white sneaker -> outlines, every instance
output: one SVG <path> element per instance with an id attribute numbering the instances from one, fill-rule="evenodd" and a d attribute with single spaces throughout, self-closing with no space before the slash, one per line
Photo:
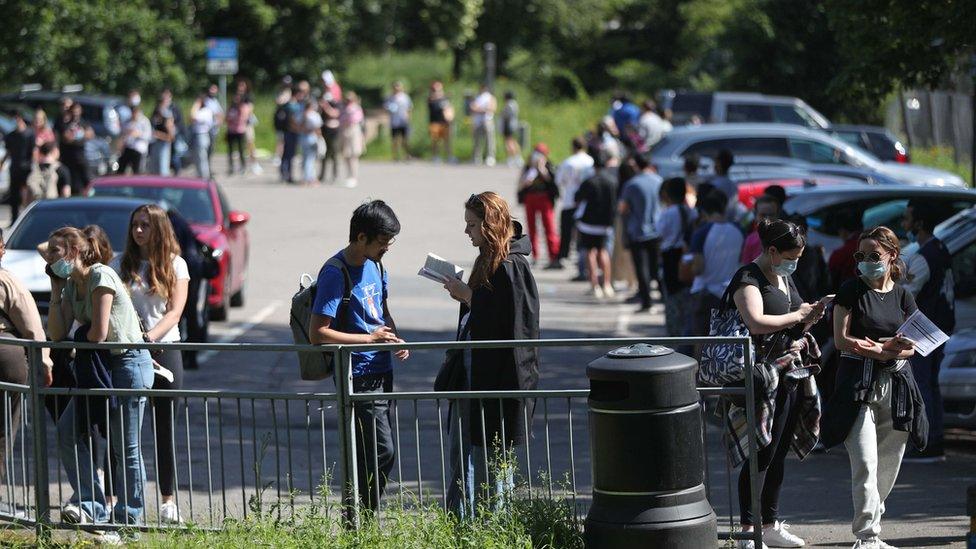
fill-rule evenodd
<path id="1" fill-rule="evenodd" d="M 171 501 L 163 503 L 160 507 L 159 512 L 160 521 L 169 524 L 181 524 L 184 522 L 182 517 L 180 516 L 176 503 Z"/>
<path id="2" fill-rule="evenodd" d="M 797 548 L 805 546 L 805 541 L 801 538 L 787 531 L 788 526 L 785 522 L 777 521 L 771 526 L 763 529 L 763 539 L 770 547 L 787 548 Z"/>
<path id="3" fill-rule="evenodd" d="M 603 291 L 604 295 L 608 298 L 612 298 L 615 297 L 616 293 L 612 285 L 606 285 L 603 287 Z"/>
<path id="4" fill-rule="evenodd" d="M 853 549 L 898 549 L 886 543 L 879 538 L 872 538 L 863 540 L 859 540 L 854 544 Z"/>
<path id="5" fill-rule="evenodd" d="M 69 503 L 63 506 L 61 515 L 64 522 L 71 524 L 87 524 L 92 522 L 90 515 L 77 505 Z"/>
<path id="6" fill-rule="evenodd" d="M 738 540 L 736 545 L 737 549 L 755 549 L 755 545 L 753 540 Z M 763 541 L 761 549 L 768 549 L 768 546 Z"/>
<path id="7" fill-rule="evenodd" d="M 121 535 L 116 531 L 102 531 L 97 533 L 97 537 L 100 545 L 117 546 L 121 546 L 125 545 Z"/>
<path id="8" fill-rule="evenodd" d="M 259 175 L 263 173 L 263 169 L 259 163 L 255 162 L 251 164 L 251 168 L 250 169 L 251 173 L 255 175 Z"/>
<path id="9" fill-rule="evenodd" d="M 341 185 L 341 186 L 347 188 L 355 188 L 358 184 L 357 180 L 354 178 L 346 178 Z"/>
<path id="10" fill-rule="evenodd" d="M 496 165 L 496 159 L 493 157 L 487 157 L 485 160 L 485 165 L 489 167 L 492 167 Z"/>
<path id="11" fill-rule="evenodd" d="M 597 287 L 592 287 L 588 293 L 598 299 L 602 299 L 606 297 L 605 293 L 602 287 L 596 286 Z"/>

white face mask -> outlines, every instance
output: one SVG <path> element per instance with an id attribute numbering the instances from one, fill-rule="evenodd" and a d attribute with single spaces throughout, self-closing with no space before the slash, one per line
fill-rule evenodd
<path id="1" fill-rule="evenodd" d="M 141 102 L 141 96 L 137 95 L 135 95 L 130 98 L 130 104 L 135 107 L 135 106 L 139 106 Z"/>

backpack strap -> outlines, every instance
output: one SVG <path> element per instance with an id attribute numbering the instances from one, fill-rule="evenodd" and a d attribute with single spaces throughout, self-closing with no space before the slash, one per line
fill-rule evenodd
<path id="1" fill-rule="evenodd" d="M 333 257 L 328 260 L 323 268 L 331 266 L 338 269 L 343 274 L 344 288 L 340 304 L 337 309 L 336 320 L 337 324 L 336 329 L 338 329 L 342 326 L 349 308 L 349 304 L 351 300 L 352 286 L 351 278 L 344 262 L 340 258 Z"/>

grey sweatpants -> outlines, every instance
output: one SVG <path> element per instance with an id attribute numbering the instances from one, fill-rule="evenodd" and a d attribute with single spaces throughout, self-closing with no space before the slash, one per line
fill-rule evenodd
<path id="1" fill-rule="evenodd" d="M 909 433 L 894 430 L 891 411 L 892 385 L 890 374 L 882 371 L 877 380 L 868 404 L 862 406 L 852 429 L 845 441 L 851 464 L 854 511 L 852 530 L 857 539 L 866 540 L 879 536 L 881 529 L 881 518 L 885 510 L 884 503 L 896 482 Z"/>

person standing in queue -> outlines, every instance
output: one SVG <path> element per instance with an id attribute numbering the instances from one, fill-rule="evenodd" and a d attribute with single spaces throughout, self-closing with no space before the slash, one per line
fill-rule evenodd
<path id="1" fill-rule="evenodd" d="M 899 240 L 893 231 L 883 226 L 866 231 L 860 236 L 858 250 L 855 254 L 859 276 L 843 284 L 837 294 L 833 311 L 835 344 L 841 355 L 834 392 L 827 406 L 822 424 L 822 441 L 825 449 L 844 442 L 850 460 L 854 509 L 852 531 L 856 538 L 855 549 L 884 549 L 892 547 L 880 539 L 882 516 L 885 510 L 885 501 L 895 484 L 909 437 L 918 448 L 925 449 L 928 426 L 924 405 L 908 361 L 914 354 L 914 343 L 898 334 L 899 326 L 918 309 L 911 292 L 900 284 L 904 267 L 900 260 Z"/>
<path id="2" fill-rule="evenodd" d="M 144 330 L 143 339 L 147 342 L 176 343 L 180 341 L 179 323 L 186 303 L 190 276 L 186 261 L 180 255 L 180 249 L 167 213 L 157 205 L 149 204 L 138 207 L 131 215 L 125 251 L 113 265 L 128 289 Z M 155 412 L 155 442 L 157 450 L 159 488 L 161 493 L 160 520 L 166 523 L 182 523 L 174 498 L 175 482 L 175 455 L 173 431 L 174 420 L 176 416 L 175 399 L 166 397 L 155 397 L 151 403 Z M 172 374 L 172 380 L 162 375 L 156 375 L 154 389 L 178 390 L 182 388 L 183 368 L 181 352 L 172 350 L 158 352 L 153 359 Z"/>
<path id="3" fill-rule="evenodd" d="M 507 203 L 496 193 L 484 192 L 470 197 L 464 204 L 465 233 L 479 252 L 467 284 L 457 278 L 449 278 L 444 287 L 460 305 L 458 334 L 461 341 L 539 339 L 539 294 L 528 259 L 532 248 L 519 223 L 513 220 Z M 514 489 L 513 472 L 504 455 L 514 447 L 525 443 L 527 434 L 525 401 L 516 399 L 470 400 L 454 403 L 457 414 L 451 424 L 452 458 L 452 480 L 448 495 L 448 508 L 455 512 L 477 508 L 477 503 L 488 499 L 500 505 Z M 519 347 L 492 349 L 474 349 L 463 354 L 470 391 L 505 390 L 532 390 L 537 387 L 539 376 L 539 358 L 537 348 Z M 454 431 L 460 422 L 460 432 Z"/>
<path id="4" fill-rule="evenodd" d="M 384 201 L 374 200 L 357 207 L 350 222 L 349 244 L 327 261 L 319 273 L 316 293 L 309 329 L 309 339 L 312 344 L 355 344 L 402 343 L 388 305 L 388 278 L 381 262 L 400 230 L 400 224 L 393 210 Z M 393 354 L 402 361 L 410 357 L 407 350 L 394 352 L 374 350 L 352 353 L 352 388 L 354 392 L 376 394 L 377 400 L 358 401 L 355 405 L 359 497 L 364 507 L 373 512 L 377 511 L 389 475 L 394 465 L 395 449 L 390 419 L 390 401 L 382 398 L 382 394 L 393 391 Z M 348 305 L 342 305 L 348 290 Z M 344 375 L 341 368 L 336 370 L 335 375 Z"/>
<path id="5" fill-rule="evenodd" d="M 789 532 L 779 513 L 780 494 L 785 475 L 785 462 L 791 446 L 802 460 L 816 445 L 820 414 L 818 390 L 813 375 L 820 371 L 819 348 L 808 330 L 823 317 L 827 301 L 804 303 L 792 278 L 806 244 L 805 236 L 798 226 L 788 221 L 764 219 L 757 228 L 762 247 L 761 256 L 741 267 L 733 276 L 720 307 L 726 307 L 730 296 L 756 343 L 756 356 L 766 358 L 758 367 L 768 370 L 760 377 L 765 381 L 757 389 L 757 416 L 759 439 L 758 465 L 761 508 L 761 518 L 752 515 L 749 465 L 741 467 L 738 482 L 740 522 L 745 533 L 762 526 L 764 543 L 771 547 L 804 547 L 805 541 Z M 732 404 L 729 426 L 744 425 L 734 418 L 744 417 L 743 408 Z M 745 462 L 746 451 L 735 448 L 732 461 L 736 466 Z M 753 540 L 740 540 L 738 548 L 755 548 Z M 744 435 L 735 430 L 729 439 L 739 441 Z"/>

